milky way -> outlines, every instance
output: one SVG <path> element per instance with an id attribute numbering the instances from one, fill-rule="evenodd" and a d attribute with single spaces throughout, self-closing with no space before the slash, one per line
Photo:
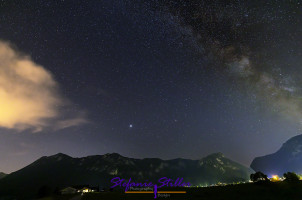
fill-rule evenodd
<path id="1" fill-rule="evenodd" d="M 217 73 L 229 73 L 231 81 L 244 85 L 243 89 L 247 89 L 251 98 L 256 98 L 260 103 L 264 101 L 270 110 L 298 123 L 302 122 L 301 96 L 300 77 L 298 76 L 301 71 L 301 59 L 302 51 L 301 47 L 302 41 L 301 37 L 302 31 L 301 25 L 302 9 L 301 2 L 297 1 L 293 1 L 285 3 L 269 1 L 261 2 L 249 1 L 245 2 L 241 1 L 237 1 L 232 3 L 225 3 L 213 1 L 172 1 L 167 3 L 171 13 L 177 16 L 179 25 L 189 30 L 196 44 L 206 49 L 207 54 L 214 55 L 212 58 L 217 65 L 222 65 L 222 70 Z"/>

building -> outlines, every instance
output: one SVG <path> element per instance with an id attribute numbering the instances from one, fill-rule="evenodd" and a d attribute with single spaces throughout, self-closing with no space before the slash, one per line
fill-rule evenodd
<path id="1" fill-rule="evenodd" d="M 86 193 L 93 192 L 95 191 L 88 187 L 84 187 L 80 189 L 76 192 L 82 193 Z"/>

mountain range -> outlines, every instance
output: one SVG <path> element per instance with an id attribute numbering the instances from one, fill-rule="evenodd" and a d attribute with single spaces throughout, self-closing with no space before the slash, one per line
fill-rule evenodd
<path id="1" fill-rule="evenodd" d="M 6 174 L 2 172 L 0 172 L 0 179 L 4 178 L 7 174 Z"/>
<path id="2" fill-rule="evenodd" d="M 256 171 L 260 171 L 268 175 L 268 176 L 275 175 L 275 174 L 281 176 L 286 172 L 294 172 L 298 174 L 302 174 L 302 135 L 298 135 L 298 136 L 293 137 L 284 143 L 280 149 L 276 152 L 272 154 L 260 157 L 255 158 L 252 162 L 251 164 L 251 168 Z"/>
<path id="3" fill-rule="evenodd" d="M 101 155 L 90 156 L 79 158 L 73 158 L 61 153 L 55 155 L 42 157 L 24 168 L 10 174 L 0 180 L 0 195 L 35 195 L 41 187 L 46 186 L 53 191 L 57 188 L 60 188 L 75 185 L 83 185 L 98 186 L 101 188 L 107 188 L 114 184 L 109 181 L 116 176 L 125 179 L 130 179 L 136 182 L 144 182 L 148 180 L 156 183 L 158 179 L 164 177 L 175 179 L 179 177 L 183 178 L 184 182 L 189 182 L 193 185 L 199 185 L 214 184 L 220 182 L 229 183 L 248 180 L 250 175 L 253 171 L 249 168 L 235 162 L 227 158 L 221 153 L 212 154 L 199 160 L 184 159 L 180 158 L 171 160 L 164 160 L 156 158 L 135 159 L 122 156 L 116 153 Z"/>

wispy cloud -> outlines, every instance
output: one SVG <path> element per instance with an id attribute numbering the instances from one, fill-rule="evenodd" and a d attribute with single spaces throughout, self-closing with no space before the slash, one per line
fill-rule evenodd
<path id="1" fill-rule="evenodd" d="M 61 107 L 71 106 L 71 103 L 62 97 L 59 92 L 58 84 L 54 79 L 52 74 L 42 66 L 37 64 L 28 56 L 24 55 L 12 48 L 8 42 L 0 41 L 0 127 L 22 131 L 26 129 L 30 129 L 35 132 L 40 131 L 46 128 L 64 128 L 81 124 L 88 122 L 82 115 L 80 116 L 74 113 L 72 118 L 69 119 L 59 120 L 66 114 L 61 112 Z"/>

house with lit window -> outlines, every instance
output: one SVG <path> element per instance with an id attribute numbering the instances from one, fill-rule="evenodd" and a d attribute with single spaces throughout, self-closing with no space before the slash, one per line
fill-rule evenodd
<path id="1" fill-rule="evenodd" d="M 67 187 L 61 190 L 60 189 L 61 194 L 69 194 L 82 193 L 82 194 L 84 193 L 97 192 L 99 191 L 98 187 L 91 187 L 88 185 L 76 185 L 78 186 Z"/>
<path id="2" fill-rule="evenodd" d="M 88 187 L 84 187 L 80 189 L 76 192 L 81 193 L 86 193 L 93 192 L 95 191 Z"/>

